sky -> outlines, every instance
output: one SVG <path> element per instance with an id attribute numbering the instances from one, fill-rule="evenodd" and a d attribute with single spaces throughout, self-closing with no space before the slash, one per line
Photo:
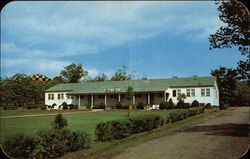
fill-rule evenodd
<path id="1" fill-rule="evenodd" d="M 219 20 L 218 15 L 217 7 L 214 2 L 204 1 L 160 1 L 156 2 L 150 1 L 97 1 L 93 2 L 87 1 L 82 2 L 78 1 L 69 2 L 63 1 L 58 2 L 54 1 L 14 1 L 6 5 L 1 11 L 1 77 L 10 77 L 17 73 L 23 73 L 27 75 L 37 74 L 37 73 L 45 75 L 51 78 L 59 76 L 64 67 L 72 63 L 82 64 L 84 69 L 88 71 L 90 76 L 94 77 L 99 74 L 104 73 L 110 77 L 123 65 L 129 66 L 129 72 L 135 71 L 134 78 L 170 78 L 174 76 L 180 77 L 203 76 L 210 76 L 210 71 L 221 66 L 225 66 L 231 68 L 235 68 L 238 62 L 242 57 L 236 48 L 209 50 L 209 42 L 208 38 L 210 34 L 215 33 L 220 26 L 225 25 Z"/>

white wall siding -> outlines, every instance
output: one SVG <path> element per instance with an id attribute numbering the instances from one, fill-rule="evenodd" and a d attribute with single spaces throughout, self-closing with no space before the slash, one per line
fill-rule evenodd
<path id="1" fill-rule="evenodd" d="M 186 96 L 185 103 L 190 103 L 190 104 L 195 100 L 196 100 L 200 103 L 206 103 L 204 104 L 210 103 L 210 104 L 215 106 L 219 106 L 218 101 L 219 100 L 217 87 L 188 87 L 186 88 L 169 88 L 165 91 L 170 94 L 169 95 L 168 100 L 171 98 L 175 104 L 178 102 L 177 98 L 178 96 L 177 91 L 176 92 L 176 97 L 173 97 L 173 90 L 174 90 L 181 90 L 181 93 L 184 93 Z M 207 88 L 208 89 L 210 90 L 210 96 L 206 96 L 206 92 L 205 95 L 205 96 L 201 96 L 201 89 L 205 89 L 205 93 Z M 191 89 L 195 89 L 195 96 L 192 96 Z M 190 89 L 190 97 L 187 97 L 187 89 Z"/>

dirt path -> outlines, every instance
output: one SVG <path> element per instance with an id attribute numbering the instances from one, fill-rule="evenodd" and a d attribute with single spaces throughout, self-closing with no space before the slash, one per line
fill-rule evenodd
<path id="1" fill-rule="evenodd" d="M 231 108 L 228 110 L 222 111 L 215 116 L 209 118 L 203 121 L 193 125 L 181 130 L 177 131 L 165 136 L 145 143 L 134 147 L 128 148 L 118 155 L 113 157 L 112 159 L 202 159 L 230 159 L 237 158 L 241 156 L 245 153 L 248 148 L 249 142 L 249 107 L 241 107 L 239 108 Z"/>

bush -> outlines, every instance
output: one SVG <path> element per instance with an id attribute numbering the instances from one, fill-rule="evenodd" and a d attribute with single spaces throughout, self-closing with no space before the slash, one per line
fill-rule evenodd
<path id="1" fill-rule="evenodd" d="M 68 106 L 70 110 L 74 109 L 77 110 L 78 109 L 78 105 L 69 104 Z"/>
<path id="2" fill-rule="evenodd" d="M 105 104 L 104 103 L 100 103 L 100 104 L 94 106 L 93 109 L 105 109 Z"/>
<path id="3" fill-rule="evenodd" d="M 38 137 L 39 141 L 38 149 L 36 149 L 34 154 L 35 158 L 39 158 L 54 159 L 64 155 L 67 151 L 68 153 L 70 149 L 69 146 L 69 142 L 68 142 L 72 136 L 72 132 L 68 129 L 52 129 L 50 130 L 42 130 L 37 132 Z"/>
<path id="4" fill-rule="evenodd" d="M 47 107 L 45 104 L 41 104 L 40 107 L 41 110 L 46 110 L 46 106 Z"/>
<path id="5" fill-rule="evenodd" d="M 199 102 L 196 100 L 194 100 L 191 105 L 191 107 L 199 107 Z"/>
<path id="6" fill-rule="evenodd" d="M 113 136 L 112 135 L 113 131 L 112 133 L 112 127 L 111 123 L 107 123 L 104 122 L 97 124 L 95 131 L 96 140 L 99 141 L 108 141 L 112 140 Z"/>
<path id="7" fill-rule="evenodd" d="M 210 103 L 207 103 L 205 106 L 206 109 L 212 109 L 212 107 Z"/>
<path id="8" fill-rule="evenodd" d="M 159 109 L 167 109 L 168 105 L 166 102 L 161 102 L 159 106 Z"/>
<path id="9" fill-rule="evenodd" d="M 229 106 L 229 104 L 222 104 L 224 103 L 220 104 L 219 108 L 222 110 L 224 110 L 228 108 Z"/>
<path id="10" fill-rule="evenodd" d="M 21 133 L 19 133 L 7 137 L 4 141 L 2 145 L 2 147 L 4 151 L 9 156 L 12 158 L 26 159 L 31 158 L 34 151 L 37 147 L 37 145 L 38 141 L 33 137 L 27 136 Z"/>
<path id="11" fill-rule="evenodd" d="M 191 107 L 190 103 L 183 103 L 183 107 L 181 108 L 187 109 Z"/>
<path id="12" fill-rule="evenodd" d="M 139 116 L 131 118 L 130 119 L 131 123 L 132 121 L 132 133 L 137 133 L 147 131 L 149 131 L 153 129 L 157 128 L 161 125 L 163 124 L 163 119 L 158 115 L 146 115 L 142 116 Z"/>
<path id="13" fill-rule="evenodd" d="M 180 102 L 179 100 L 176 106 L 176 108 L 180 109 L 183 108 L 184 108 L 184 101 L 180 100 Z"/>
<path id="14" fill-rule="evenodd" d="M 167 109 L 174 109 L 174 105 L 175 106 L 171 98 L 170 98 L 168 102 L 167 103 Z"/>
<path id="15" fill-rule="evenodd" d="M 54 121 L 51 122 L 53 123 L 51 123 L 53 127 L 53 128 L 57 129 L 61 129 L 66 126 L 68 125 L 67 120 L 68 119 L 66 119 L 61 115 L 63 114 L 59 114 L 56 116 L 55 117 Z"/>
<path id="16" fill-rule="evenodd" d="M 136 106 L 137 109 L 144 109 L 145 104 L 142 102 L 138 102 Z"/>
<path id="17" fill-rule="evenodd" d="M 64 101 L 61 105 L 63 110 L 67 110 L 69 105 L 65 102 Z M 73 105 L 73 104 L 72 103 L 72 105 Z"/>
<path id="18" fill-rule="evenodd" d="M 90 147 L 91 139 L 91 135 L 85 132 L 81 131 L 76 131 L 75 133 L 74 131 L 69 139 L 68 144 L 68 145 L 69 148 L 67 149 L 71 152 L 76 151 L 82 149 L 86 149 Z"/>
<path id="19" fill-rule="evenodd" d="M 111 138 L 117 139 L 121 139 L 126 137 L 130 135 L 131 134 L 132 122 L 128 119 L 120 119 L 122 120 L 118 120 L 110 121 L 110 123 L 112 127 L 112 133 L 113 131 L 112 135 L 113 137 Z"/>
<path id="20" fill-rule="evenodd" d="M 120 103 L 122 102 L 117 102 L 115 106 L 116 109 L 129 109 L 129 106 L 124 106 Z"/>

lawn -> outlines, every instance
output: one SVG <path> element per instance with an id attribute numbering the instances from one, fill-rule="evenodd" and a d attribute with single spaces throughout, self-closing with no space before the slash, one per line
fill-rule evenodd
<path id="1" fill-rule="evenodd" d="M 24 115 L 39 114 L 48 114 L 67 113 L 72 112 L 72 114 L 66 114 L 64 115 L 68 122 L 68 128 L 75 130 L 81 130 L 91 133 L 94 140 L 94 133 L 96 125 L 101 122 L 110 120 L 126 118 L 128 114 L 126 110 L 124 111 L 108 111 L 98 112 L 76 111 L 49 111 L 33 110 L 29 111 L 25 110 L 21 111 L 22 110 L 1 110 L 1 117 Z M 51 129 L 51 122 L 54 118 L 54 114 L 49 116 L 26 117 L 24 118 L 15 118 L 1 119 L 1 143 L 6 136 L 20 132 L 31 135 L 35 134 L 38 130 L 43 129 Z M 162 115 L 172 111 L 179 111 L 177 110 L 170 110 L 166 111 L 131 111 L 129 116 L 134 116 L 148 114 L 158 114 Z M 74 112 L 78 112 L 75 115 Z"/>

